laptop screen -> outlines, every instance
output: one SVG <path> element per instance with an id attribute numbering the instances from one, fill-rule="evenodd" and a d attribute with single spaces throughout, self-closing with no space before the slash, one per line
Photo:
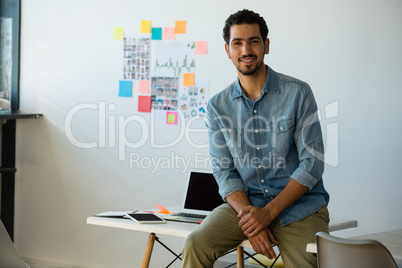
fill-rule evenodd
<path id="1" fill-rule="evenodd" d="M 212 173 L 208 173 L 193 171 L 191 171 L 186 196 L 185 195 L 184 209 L 188 210 L 192 210 L 211 211 L 218 206 L 224 203 L 218 191 L 218 186 Z"/>

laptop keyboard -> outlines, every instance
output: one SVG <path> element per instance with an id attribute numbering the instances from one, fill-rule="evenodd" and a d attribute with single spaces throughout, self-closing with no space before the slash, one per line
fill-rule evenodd
<path id="1" fill-rule="evenodd" d="M 175 213 L 174 216 L 185 217 L 190 217 L 194 218 L 205 219 L 206 215 L 195 214 L 180 212 L 179 213 Z"/>

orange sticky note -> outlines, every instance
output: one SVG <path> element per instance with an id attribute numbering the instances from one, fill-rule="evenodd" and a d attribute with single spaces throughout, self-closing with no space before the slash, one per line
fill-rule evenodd
<path id="1" fill-rule="evenodd" d="M 186 21 L 176 21 L 175 24 L 175 33 L 178 34 L 185 34 L 186 32 Z"/>
<path id="2" fill-rule="evenodd" d="M 175 30 L 175 28 L 173 27 L 164 27 L 163 30 L 163 40 L 174 40 L 175 38 L 174 34 Z"/>
<path id="3" fill-rule="evenodd" d="M 137 92 L 139 93 L 148 94 L 149 92 L 149 80 L 139 80 L 138 83 L 138 88 Z"/>
<path id="4" fill-rule="evenodd" d="M 207 53 L 207 41 L 197 41 L 195 47 L 195 51 L 196 55 L 206 55 Z"/>
<path id="5" fill-rule="evenodd" d="M 141 23 L 141 33 L 151 33 L 151 21 L 149 20 L 142 20 Z"/>
<path id="6" fill-rule="evenodd" d="M 156 207 L 160 210 L 158 213 L 169 214 L 174 213 L 168 210 L 163 206 L 161 205 L 157 205 L 156 203 Z"/>
<path id="7" fill-rule="evenodd" d="M 195 77 L 194 73 L 184 73 L 183 76 L 183 86 L 194 86 L 195 84 Z"/>

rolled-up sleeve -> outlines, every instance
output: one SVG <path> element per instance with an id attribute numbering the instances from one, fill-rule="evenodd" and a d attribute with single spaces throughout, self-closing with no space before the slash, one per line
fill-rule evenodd
<path id="1" fill-rule="evenodd" d="M 209 139 L 209 149 L 211 160 L 211 164 L 214 176 L 219 186 L 219 193 L 225 201 L 226 197 L 237 191 L 246 191 L 246 187 L 235 167 L 234 159 L 229 149 L 229 143 L 231 129 L 224 126 L 224 121 L 229 119 L 222 116 L 217 116 L 213 105 L 209 101 L 208 106 L 206 120 L 206 125 L 208 129 Z"/>
<path id="2" fill-rule="evenodd" d="M 317 106 L 312 92 L 309 86 L 305 85 L 300 92 L 300 95 L 298 101 L 298 115 L 296 123 L 296 127 L 294 136 L 294 140 L 298 151 L 299 162 L 299 166 L 293 173 L 291 177 L 301 184 L 307 187 L 311 190 L 322 177 L 324 169 L 324 150 L 321 127 L 320 124 L 317 110 Z"/>

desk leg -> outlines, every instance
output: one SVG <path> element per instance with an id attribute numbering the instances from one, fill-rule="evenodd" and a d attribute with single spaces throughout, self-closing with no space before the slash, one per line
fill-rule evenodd
<path id="1" fill-rule="evenodd" d="M 242 246 L 238 246 L 237 249 L 237 268 L 244 268 L 244 248 Z"/>
<path id="2" fill-rule="evenodd" d="M 154 244 L 156 236 L 154 233 L 150 233 L 148 241 L 146 248 L 140 268 L 148 268 L 149 266 L 150 261 Z"/>

